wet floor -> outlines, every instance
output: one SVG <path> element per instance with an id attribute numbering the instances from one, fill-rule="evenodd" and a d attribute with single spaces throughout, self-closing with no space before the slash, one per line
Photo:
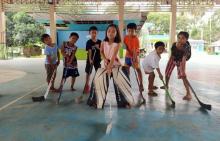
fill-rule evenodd
<path id="1" fill-rule="evenodd" d="M 86 96 L 83 102 L 79 104 L 75 103 L 74 99 L 81 95 L 85 78 L 84 71 L 85 61 L 80 62 L 80 68 L 81 76 L 77 79 L 75 87 L 78 91 L 74 92 L 70 91 L 69 80 L 64 87 L 64 91 L 59 106 L 56 103 L 57 94 L 50 94 L 47 101 L 40 103 L 34 103 L 30 100 L 32 96 L 38 96 L 44 94 L 46 89 L 45 78 L 45 73 L 42 59 L 18 59 L 14 60 L 0 61 L 0 69 L 6 69 L 26 72 L 26 75 L 20 78 L 0 84 L 0 140 L 3 141 L 85 141 L 161 141 L 219 141 L 220 135 L 219 133 L 220 129 L 220 78 L 219 74 L 220 68 L 220 56 L 210 56 L 204 55 L 197 58 L 192 58 L 187 65 L 187 71 L 188 77 L 199 98 L 205 103 L 212 104 L 212 111 L 208 111 L 201 109 L 195 98 L 190 102 L 183 101 L 182 97 L 186 94 L 181 80 L 177 80 L 175 69 L 170 82 L 170 92 L 172 97 L 176 103 L 176 109 L 171 109 L 169 100 L 165 95 L 165 90 L 157 90 L 159 97 L 148 97 L 146 90 L 144 93 L 146 100 L 146 104 L 140 107 L 136 107 L 129 109 L 119 109 L 115 106 L 116 102 L 114 96 L 113 89 L 110 88 L 105 107 L 103 110 L 97 110 L 86 105 Z M 133 71 L 131 68 L 131 78 L 136 103 L 139 94 Z M 112 119 L 112 128 L 110 134 L 106 136 L 106 129 L 108 124 Z M 161 61 L 161 69 L 164 71 L 167 59 L 165 54 Z M 58 72 L 56 86 L 58 86 L 61 78 L 62 66 L 60 66 Z M 157 77 L 155 85 L 160 86 L 163 84 Z M 144 76 L 145 90 L 147 86 L 147 76 Z M 110 101 L 113 106 L 111 111 L 109 107 Z"/>

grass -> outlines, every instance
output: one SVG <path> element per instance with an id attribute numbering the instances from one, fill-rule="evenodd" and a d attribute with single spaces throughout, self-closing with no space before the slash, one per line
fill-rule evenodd
<path id="1" fill-rule="evenodd" d="M 78 48 L 76 54 L 77 61 L 78 60 L 86 60 L 87 58 L 87 53 L 85 49 L 83 48 Z"/>
<path id="2" fill-rule="evenodd" d="M 77 50 L 76 57 L 78 60 L 86 60 L 87 58 L 87 53 L 85 49 L 78 48 Z M 122 58 L 124 54 L 124 51 L 121 47 L 119 51 L 119 56 Z"/>
<path id="3" fill-rule="evenodd" d="M 77 60 L 86 60 L 87 58 L 87 53 L 85 49 L 78 48 L 77 51 L 76 56 Z M 42 55 L 38 56 L 31 56 L 31 58 L 44 58 L 45 56 L 46 55 Z M 60 52 L 60 58 L 62 61 L 62 56 Z"/>
<path id="4" fill-rule="evenodd" d="M 7 59 L 6 50 L 6 49 L 5 46 L 6 48 L 5 44 L 0 44 L 0 59 Z"/>
<path id="5" fill-rule="evenodd" d="M 86 60 L 87 58 L 87 51 L 83 48 L 78 48 L 77 51 L 76 56 L 77 60 Z M 45 55 L 42 55 L 38 56 L 31 56 L 31 58 L 43 58 L 44 56 Z M 119 51 L 120 57 L 122 57 L 124 53 L 123 54 L 123 50 L 122 47 Z M 60 53 L 61 58 L 59 59 L 62 59 L 62 55 Z"/>

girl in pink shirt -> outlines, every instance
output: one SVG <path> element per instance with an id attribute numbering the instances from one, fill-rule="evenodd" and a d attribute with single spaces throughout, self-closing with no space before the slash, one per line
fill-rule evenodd
<path id="1" fill-rule="evenodd" d="M 100 52 L 103 60 L 102 63 L 102 67 L 98 69 L 94 78 L 94 88 L 91 89 L 89 98 L 87 102 L 88 106 L 93 106 L 99 109 L 104 108 L 104 104 L 106 100 L 107 92 L 108 94 L 109 81 L 112 77 L 115 91 L 116 99 L 118 108 L 119 107 L 123 107 L 130 108 L 134 103 L 130 82 L 128 77 L 128 73 L 125 68 L 121 67 L 121 62 L 120 62 L 118 53 L 121 45 L 121 40 L 118 27 L 114 24 L 111 24 L 107 27 L 106 34 L 104 41 L 101 43 Z"/>
<path id="2" fill-rule="evenodd" d="M 106 68 L 108 73 L 111 73 L 111 69 L 114 67 L 118 67 L 121 66 L 121 62 L 120 62 L 118 53 L 119 51 L 121 40 L 119 33 L 118 27 L 112 24 L 112 25 L 108 27 L 106 32 L 106 36 L 104 40 L 101 45 L 100 52 L 102 57 L 104 61 L 104 68 Z"/>

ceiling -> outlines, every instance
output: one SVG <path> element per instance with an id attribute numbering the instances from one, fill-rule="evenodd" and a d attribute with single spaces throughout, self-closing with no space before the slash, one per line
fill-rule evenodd
<path id="1" fill-rule="evenodd" d="M 55 6 L 55 9 L 56 13 L 61 14 L 82 15 L 80 14 L 108 14 L 113 13 L 117 14 L 118 12 L 118 7 L 119 3 L 118 0 L 48 0 L 2 0 L 3 7 L 6 12 L 9 11 L 15 12 L 20 11 L 24 11 L 30 13 L 48 13 L 50 4 L 47 2 L 52 1 Z M 173 0 L 124 0 L 124 13 L 140 12 L 144 12 L 157 11 L 167 12 L 171 11 L 171 1 Z M 207 10 L 211 8 L 219 7 L 220 1 L 220 0 L 176 0 L 177 11 L 188 11 L 198 9 L 207 9 Z"/>

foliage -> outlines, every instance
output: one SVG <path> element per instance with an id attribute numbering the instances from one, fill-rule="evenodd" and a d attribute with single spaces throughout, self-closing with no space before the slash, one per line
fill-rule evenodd
<path id="1" fill-rule="evenodd" d="M 212 16 L 209 18 L 202 19 L 205 15 L 205 14 L 204 10 L 201 10 L 199 14 L 197 11 L 197 15 L 191 13 L 193 12 L 177 13 L 176 30 L 177 34 L 180 31 L 188 31 L 190 34 L 190 38 L 195 39 L 203 39 L 207 42 L 210 42 L 210 38 L 212 42 L 220 39 L 220 10 L 216 10 Z M 149 34 L 169 34 L 170 17 L 170 13 L 169 13 L 152 12 L 147 15 L 148 18 L 146 22 L 146 27 L 149 32 Z M 210 19 L 211 17 L 211 26 L 210 23 Z"/>
<path id="2" fill-rule="evenodd" d="M 17 13 L 8 13 L 6 14 L 7 18 L 6 24 L 7 24 L 7 45 L 10 46 L 18 46 L 16 45 L 28 46 L 31 44 L 32 44 L 36 43 L 40 41 L 40 37 L 45 31 L 42 25 L 38 23 L 29 15 L 23 12 L 19 12 Z"/>

